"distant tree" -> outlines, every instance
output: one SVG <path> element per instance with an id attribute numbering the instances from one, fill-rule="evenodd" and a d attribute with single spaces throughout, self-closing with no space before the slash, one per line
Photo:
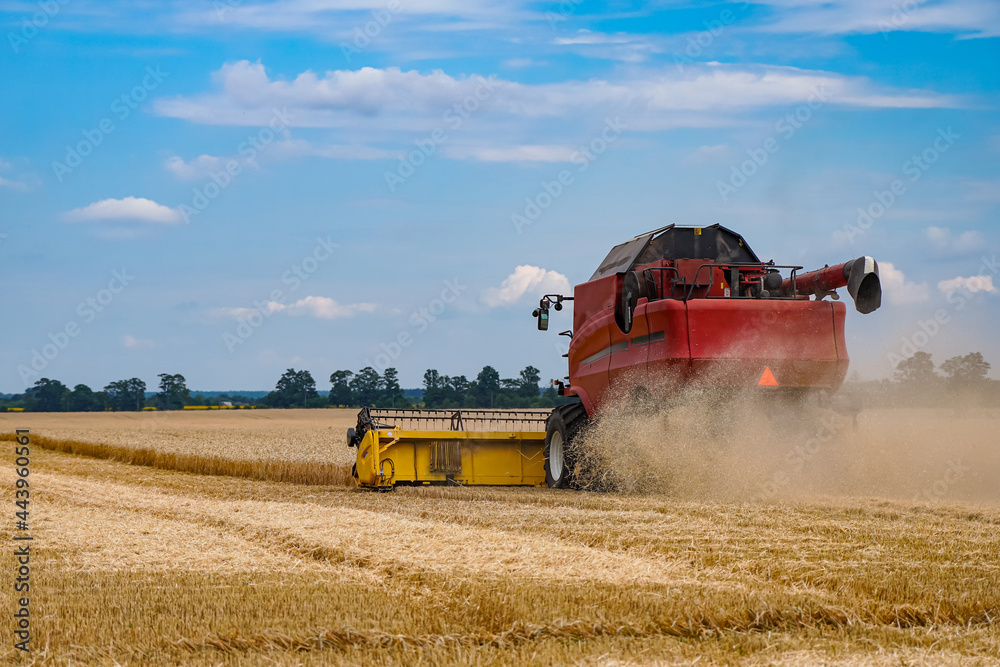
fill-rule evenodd
<path id="1" fill-rule="evenodd" d="M 8 408 L 12 407 L 16 408 L 19 407 L 23 409 L 27 409 L 25 402 L 26 394 L 13 394 L 0 398 L 0 411 L 4 411 Z"/>
<path id="2" fill-rule="evenodd" d="M 330 379 L 331 385 L 331 390 L 329 396 L 329 403 L 332 405 L 341 405 L 350 406 L 355 404 L 355 400 L 350 386 L 350 382 L 353 375 L 352 371 L 338 370 L 331 374 Z"/>
<path id="3" fill-rule="evenodd" d="M 539 398 L 539 391 L 540 373 L 539 369 L 529 365 L 520 372 L 518 383 L 518 394 L 521 398 L 533 400 Z"/>
<path id="4" fill-rule="evenodd" d="M 26 406 L 28 410 L 39 412 L 57 412 L 66 410 L 70 391 L 61 381 L 42 378 L 35 382 L 34 386 L 26 391 Z"/>
<path id="5" fill-rule="evenodd" d="M 463 407 L 468 405 L 468 396 L 471 388 L 471 384 L 463 374 L 458 376 L 446 377 L 446 391 L 445 393 L 448 404 L 452 407 Z"/>
<path id="6" fill-rule="evenodd" d="M 485 366 L 480 372 L 470 388 L 470 392 L 473 400 L 476 407 L 482 407 L 486 408 L 494 406 L 496 399 L 501 390 L 499 373 L 491 366 Z"/>
<path id="7" fill-rule="evenodd" d="M 130 408 L 134 400 L 135 411 L 139 411 L 145 406 L 145 399 L 146 383 L 138 378 L 132 378 L 126 382 L 128 391 Z"/>
<path id="8" fill-rule="evenodd" d="M 77 384 L 67 399 L 67 410 L 77 412 L 86 412 L 103 410 L 105 406 L 106 394 L 103 392 L 93 392 L 87 385 L 81 384 Z"/>
<path id="9" fill-rule="evenodd" d="M 123 405 L 127 403 L 125 397 L 127 390 L 126 383 L 124 380 L 114 381 L 104 387 L 104 392 L 109 396 L 109 407 L 113 410 L 118 411 L 127 409 L 127 404 L 124 408 Z"/>
<path id="10" fill-rule="evenodd" d="M 329 401 L 328 397 L 322 396 L 317 393 L 317 395 L 309 399 L 305 407 L 312 408 L 324 408 L 329 406 Z"/>
<path id="11" fill-rule="evenodd" d="M 949 381 L 957 385 L 966 386 L 982 383 L 986 380 L 991 367 L 990 363 L 985 361 L 981 353 L 977 352 L 962 356 L 951 357 L 941 365 L 941 369 Z"/>
<path id="12" fill-rule="evenodd" d="M 144 405 L 146 385 L 144 381 L 138 378 L 112 382 L 104 388 L 110 400 L 111 407 L 115 410 L 122 411 L 140 411 Z"/>
<path id="13" fill-rule="evenodd" d="M 94 392 L 96 407 L 96 411 L 106 411 L 112 409 L 112 403 L 111 398 L 107 392 L 103 390 Z"/>
<path id="14" fill-rule="evenodd" d="M 898 382 L 915 385 L 920 384 L 926 384 L 938 379 L 932 359 L 930 354 L 923 352 L 916 352 L 913 356 L 898 363 L 895 369 L 895 378 Z"/>
<path id="15" fill-rule="evenodd" d="M 428 369 L 424 374 L 423 378 L 424 382 L 423 399 L 425 407 L 430 408 L 440 407 L 446 399 L 446 382 L 436 369 Z"/>
<path id="16" fill-rule="evenodd" d="M 381 395 L 383 387 L 383 382 L 382 378 L 375 369 L 369 366 L 362 369 L 351 379 L 350 386 L 352 394 L 359 405 L 367 407 L 373 406 L 377 402 Z"/>
<path id="17" fill-rule="evenodd" d="M 502 378 L 500 381 L 500 391 L 493 398 L 491 406 L 495 408 L 501 408 L 501 409 L 521 407 L 522 398 L 521 400 L 518 393 L 520 386 L 519 380 L 515 378 Z"/>
<path id="18" fill-rule="evenodd" d="M 299 371 L 289 368 L 281 377 L 277 383 L 274 391 L 267 395 L 267 404 L 273 407 L 287 408 L 296 406 L 307 407 L 311 399 L 315 399 L 318 395 L 314 379 L 309 371 L 305 370 Z"/>
<path id="19" fill-rule="evenodd" d="M 378 404 L 390 407 L 400 407 L 404 405 L 405 400 L 403 391 L 398 380 L 398 371 L 394 368 L 387 368 L 384 372 L 381 381 L 381 394 L 378 400 Z"/>
<path id="20" fill-rule="evenodd" d="M 452 376 L 442 375 L 435 369 L 429 369 L 424 373 L 423 392 L 423 404 L 428 408 L 494 407 L 499 408 L 535 407 L 540 400 L 540 371 L 532 366 L 527 366 L 516 378 L 501 378 L 496 369 L 491 366 L 485 366 L 472 383 L 464 375 Z"/>
<path id="21" fill-rule="evenodd" d="M 159 374 L 160 381 L 159 388 L 160 389 L 159 398 L 161 405 L 164 409 L 179 409 L 190 399 L 190 392 L 186 385 L 186 381 L 183 375 L 177 374 Z"/>

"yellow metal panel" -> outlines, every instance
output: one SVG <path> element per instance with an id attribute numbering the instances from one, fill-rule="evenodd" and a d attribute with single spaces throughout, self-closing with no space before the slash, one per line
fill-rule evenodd
<path id="1" fill-rule="evenodd" d="M 388 487 L 401 482 L 432 482 L 445 483 L 451 481 L 462 484 L 519 485 L 541 485 L 545 483 L 543 452 L 545 434 L 534 432 L 430 431 L 393 430 L 368 431 L 359 447 L 357 465 L 359 485 L 373 487 Z M 450 472 L 431 471 L 434 449 L 458 442 L 461 459 L 461 469 Z M 439 454 L 438 467 L 444 459 Z"/>

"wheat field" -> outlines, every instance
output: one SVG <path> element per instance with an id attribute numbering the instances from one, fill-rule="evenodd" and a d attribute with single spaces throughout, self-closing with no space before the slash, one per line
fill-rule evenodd
<path id="1" fill-rule="evenodd" d="M 691 454 L 694 440 L 677 419 L 625 442 L 636 466 L 652 440 L 672 469 L 671 483 L 621 493 L 489 488 L 404 488 L 388 495 L 359 491 L 334 472 L 351 463 L 342 432 L 355 421 L 351 410 L 159 414 L 151 427 L 146 414 L 0 415 L 0 433 L 32 429 L 32 656 L 13 651 L 11 619 L 0 621 L 1 656 L 8 663 L 133 665 L 468 664 L 998 664 L 1000 651 L 1000 411 L 886 410 L 864 413 L 857 432 L 840 425 L 823 447 L 737 432 L 751 447 Z M 0 467 L 0 493 L 13 501 L 13 443 L 4 443 L 7 461 Z M 0 539 L 11 545 L 14 505 L 9 505 Z M 8 578 L 15 567 L 12 548 L 4 548 L 0 566 Z M 14 608 L 10 583 L 4 586 L 4 609 Z"/>
<path id="2" fill-rule="evenodd" d="M 0 414 L 0 432 L 11 432 L 20 424 L 30 424 L 33 432 L 51 439 L 74 440 L 137 449 L 147 448 L 166 453 L 215 457 L 238 460 L 274 460 L 331 463 L 352 463 L 353 459 L 345 440 L 346 429 L 356 425 L 358 410 L 351 409 L 293 410 L 232 410 L 75 413 Z"/>

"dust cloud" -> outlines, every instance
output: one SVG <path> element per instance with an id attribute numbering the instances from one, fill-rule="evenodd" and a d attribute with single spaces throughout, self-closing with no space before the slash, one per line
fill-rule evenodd
<path id="1" fill-rule="evenodd" d="M 1000 408 L 928 407 L 924 408 L 884 407 L 862 410 L 855 421 L 851 416 L 809 400 L 785 400 L 753 394 L 722 393 L 689 389 L 667 400 L 623 395 L 614 400 L 575 441 L 576 481 L 581 487 L 633 494 L 664 494 L 679 500 L 776 501 L 813 498 L 819 496 L 874 497 L 935 502 L 957 501 L 1000 505 Z"/>

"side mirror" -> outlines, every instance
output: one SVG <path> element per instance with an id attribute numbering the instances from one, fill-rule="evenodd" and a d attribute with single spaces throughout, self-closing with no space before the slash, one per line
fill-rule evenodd
<path id="1" fill-rule="evenodd" d="M 549 320 L 549 312 L 550 302 L 547 298 L 543 298 L 540 302 L 540 306 L 533 311 L 532 315 L 537 318 L 537 327 L 539 331 L 547 331 Z"/>
<path id="2" fill-rule="evenodd" d="M 537 320 L 537 329 L 540 331 L 548 331 L 550 310 L 553 306 L 556 311 L 561 311 L 563 307 L 562 301 L 573 301 L 573 296 L 554 295 L 550 294 L 542 297 L 539 302 L 539 307 L 533 310 L 532 314 Z"/>
<path id="3" fill-rule="evenodd" d="M 547 303 L 541 307 L 534 310 L 532 314 L 537 318 L 537 327 L 539 331 L 547 331 L 549 320 L 549 309 Z"/>

